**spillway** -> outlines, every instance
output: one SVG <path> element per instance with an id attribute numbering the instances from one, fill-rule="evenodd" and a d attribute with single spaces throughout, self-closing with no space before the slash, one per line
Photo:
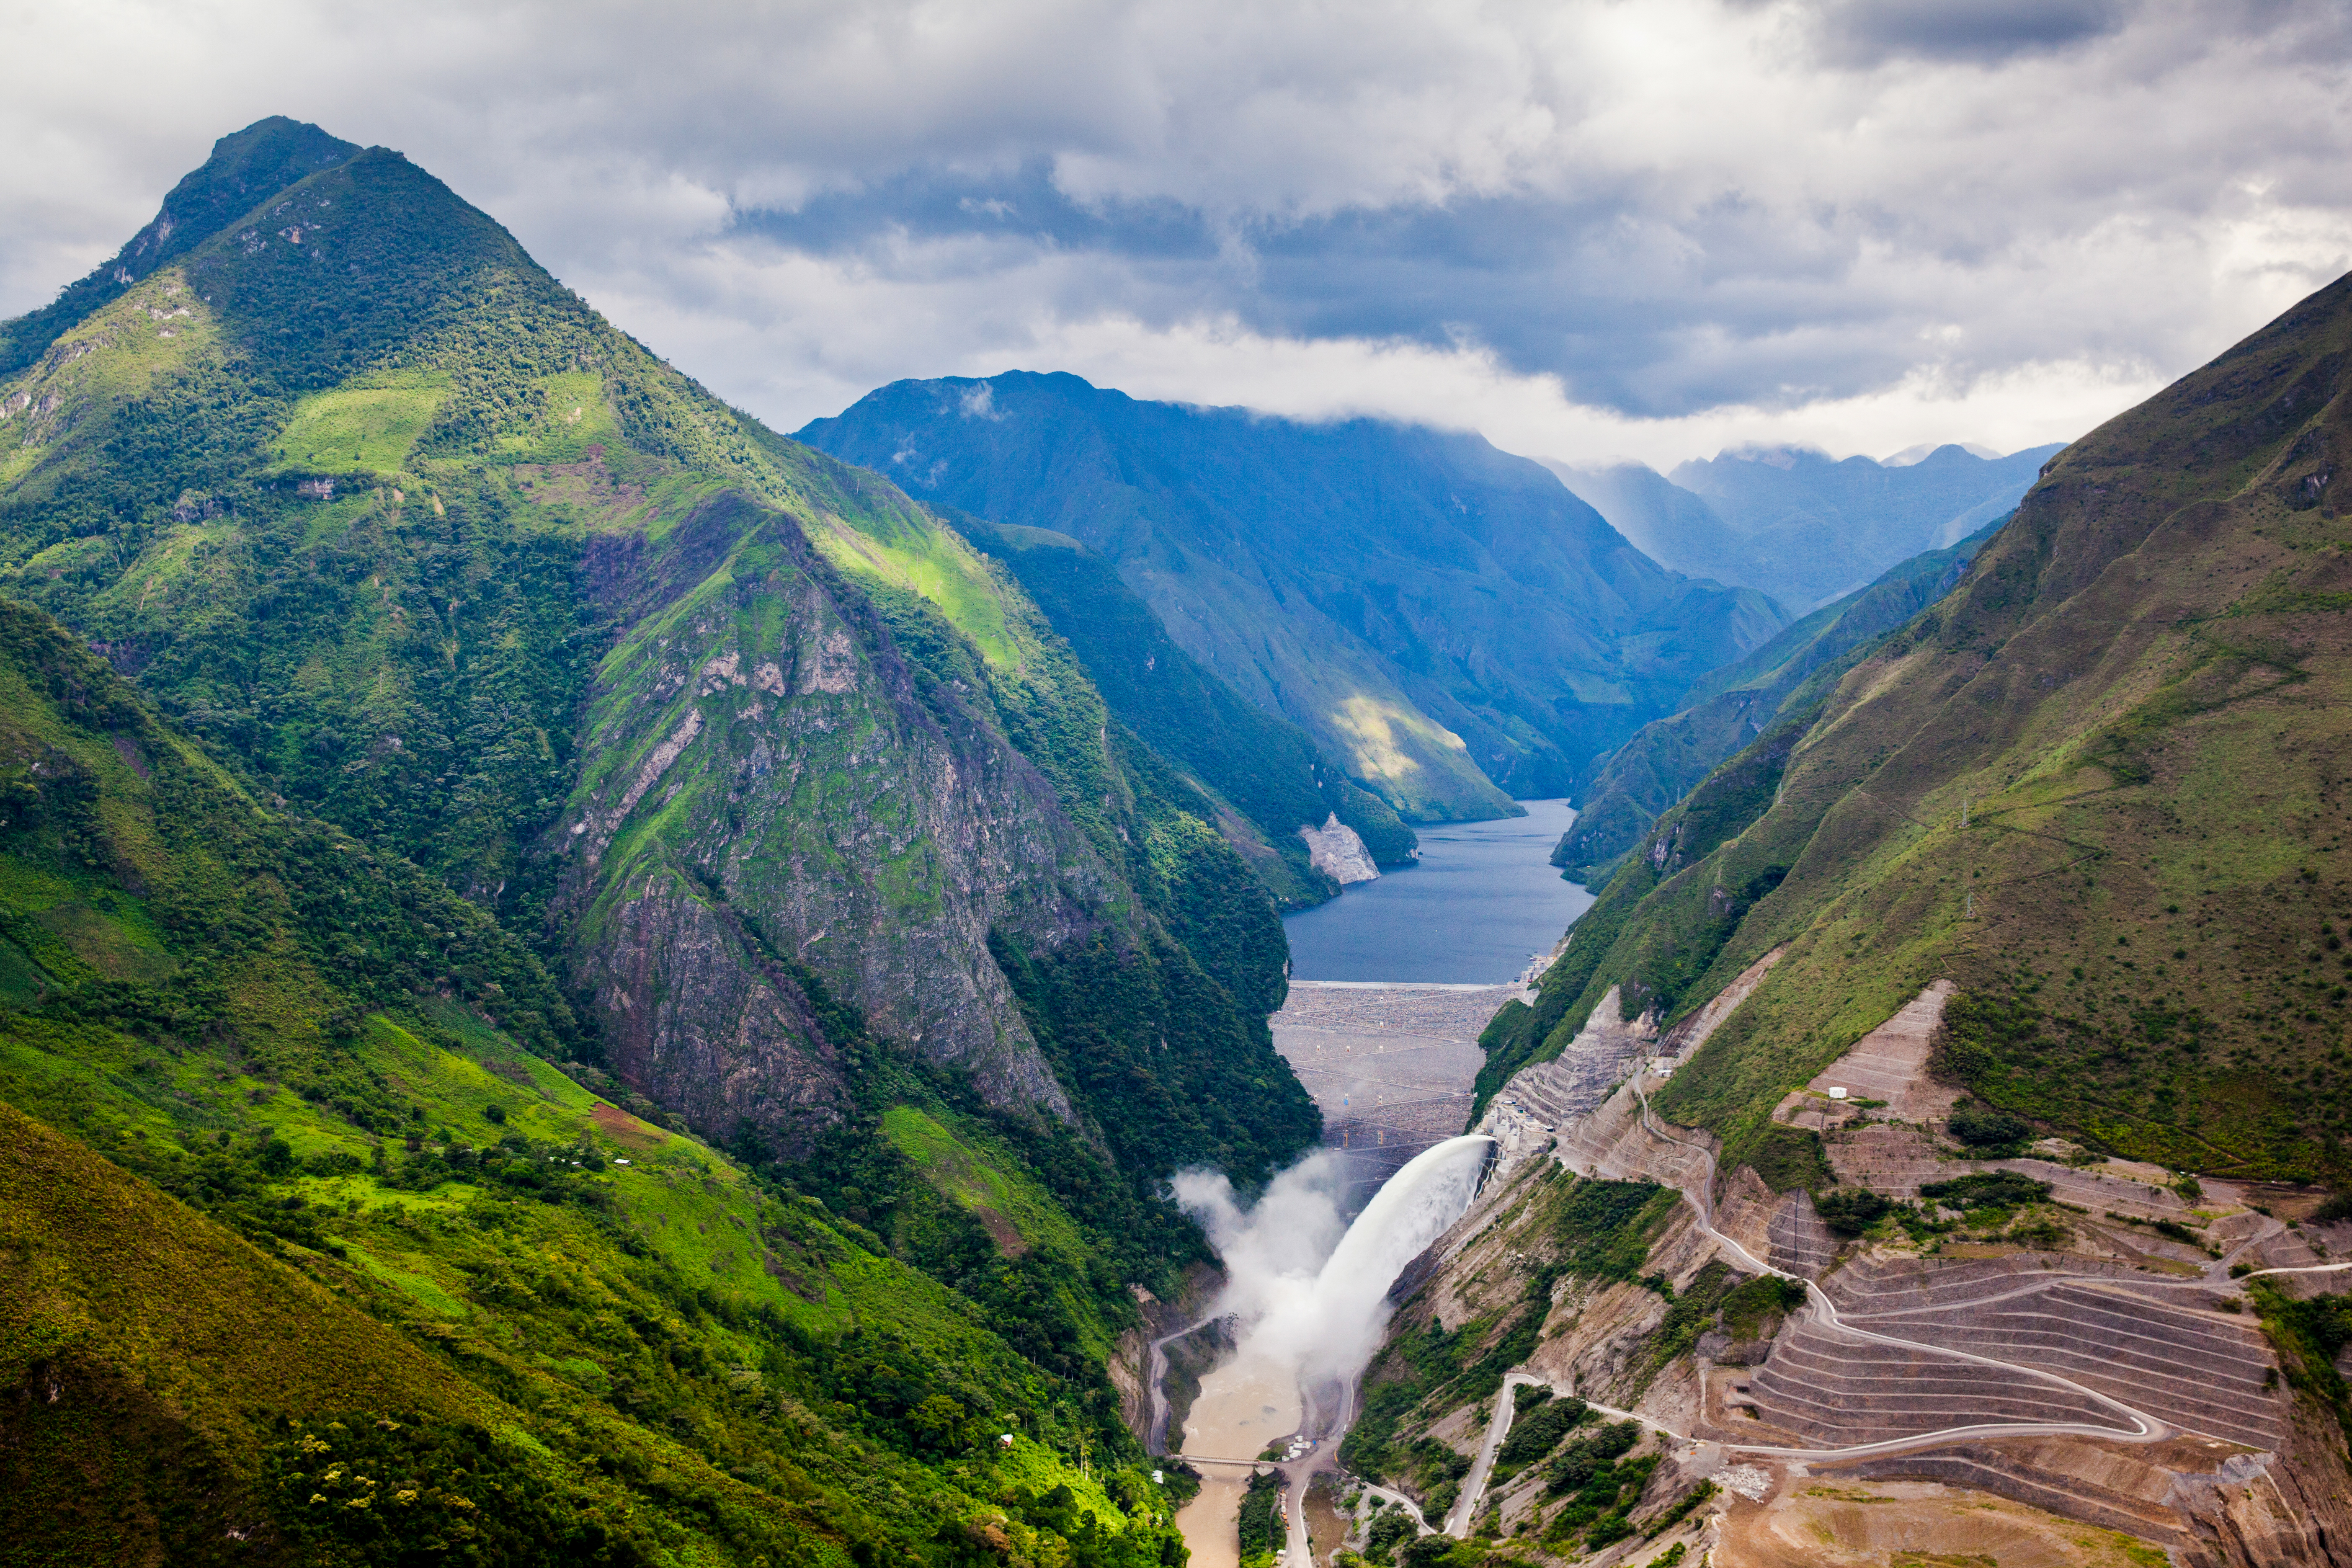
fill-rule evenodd
<path id="1" fill-rule="evenodd" d="M 1244 1342 L 1265 1341 L 1267 1351 L 1290 1361 L 1306 1383 L 1351 1379 L 1362 1370 L 1377 1345 L 1389 1289 L 1409 1263 L 1437 1239 L 1471 1205 L 1495 1144 L 1485 1135 L 1468 1134 L 1450 1138 L 1416 1156 L 1388 1180 L 1350 1226 L 1302 1300 L 1285 1303 Z"/>
<path id="2" fill-rule="evenodd" d="M 1237 1464 L 1203 1463 L 1203 1491 L 1178 1515 L 1196 1568 L 1232 1568 L 1238 1561 L 1237 1514 L 1251 1459 L 1271 1441 L 1296 1430 L 1301 1415 L 1300 1385 L 1354 1382 L 1377 1347 L 1385 1319 L 1387 1293 L 1403 1269 L 1466 1212 L 1483 1176 L 1495 1142 L 1483 1135 L 1461 1135 L 1428 1149 L 1395 1173 L 1358 1216 L 1318 1270 L 1274 1282 L 1264 1315 L 1244 1326 L 1235 1356 L 1205 1375 L 1184 1425 L 1182 1452 L 1203 1459 L 1244 1461 Z M 1340 1434 L 1332 1431 L 1292 1479 L 1328 1463 Z"/>

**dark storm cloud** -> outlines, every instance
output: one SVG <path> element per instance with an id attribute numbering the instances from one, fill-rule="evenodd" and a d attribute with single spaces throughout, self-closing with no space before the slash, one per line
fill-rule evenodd
<path id="1" fill-rule="evenodd" d="M 1875 65 L 1898 57 L 1995 65 L 2022 54 L 2054 50 L 2112 33 L 2122 26 L 2127 9 L 2121 0 L 1839 0 L 1824 8 L 1820 25 L 1827 56 L 1842 64 Z"/>

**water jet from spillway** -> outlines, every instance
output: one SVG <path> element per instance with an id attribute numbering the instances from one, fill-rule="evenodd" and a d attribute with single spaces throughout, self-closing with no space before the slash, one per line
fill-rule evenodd
<path id="1" fill-rule="evenodd" d="M 1387 1317 L 1387 1294 L 1402 1270 L 1469 1209 L 1495 1145 L 1484 1135 L 1464 1135 L 1425 1150 L 1391 1176 L 1350 1226 L 1341 1226 L 1339 1204 L 1347 1168 L 1328 1152 L 1315 1154 L 1277 1176 L 1250 1210 L 1240 1209 L 1223 1175 L 1200 1171 L 1181 1173 L 1175 1183 L 1179 1202 L 1202 1223 L 1227 1268 L 1228 1281 L 1211 1314 L 1239 1319 L 1235 1355 L 1202 1377 L 1183 1429 L 1182 1451 L 1209 1460 L 1247 1460 L 1302 1425 L 1302 1390 L 1339 1385 L 1344 1394 L 1377 1350 Z M 1237 1514 L 1249 1468 L 1208 1464 L 1201 1493 L 1178 1516 L 1197 1568 L 1238 1568 Z M 1331 1458 L 1328 1445 L 1307 1464 L 1310 1471 Z M 1306 1528 L 1296 1516 L 1290 1521 L 1295 1544 Z M 1333 1430 L 1315 1433 L 1330 1444 L 1339 1434 Z"/>
<path id="2" fill-rule="evenodd" d="M 1229 1271 L 1218 1310 L 1241 1319 L 1240 1355 L 1278 1363 L 1309 1384 L 1353 1378 L 1369 1362 L 1384 1326 L 1387 1292 L 1406 1266 L 1467 1211 L 1495 1144 L 1484 1135 L 1461 1135 L 1425 1150 L 1391 1176 L 1343 1234 L 1337 1216 L 1339 1168 L 1327 1155 L 1317 1155 L 1278 1176 L 1257 1205 L 1244 1213 L 1235 1205 L 1223 1176 L 1190 1172 L 1177 1180 L 1178 1199 L 1203 1226 Z"/>

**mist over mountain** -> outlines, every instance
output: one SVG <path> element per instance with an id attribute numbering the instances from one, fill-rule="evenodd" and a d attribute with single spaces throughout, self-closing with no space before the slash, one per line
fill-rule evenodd
<path id="1" fill-rule="evenodd" d="M 1992 458 L 1958 444 L 1909 450 L 1884 462 L 1860 456 L 1836 460 L 1806 447 L 1739 449 L 1677 465 L 1668 477 L 1637 463 L 1586 468 L 1553 462 L 1563 480 L 1654 558 L 1677 570 L 1761 590 L 1800 615 L 1863 586 L 1903 560 L 1927 551 L 1948 548 L 2013 508 L 2058 444 Z"/>
<path id="2" fill-rule="evenodd" d="M 1511 797 L 1568 794 L 1593 760 L 1672 706 L 1691 681 L 1776 633 L 1787 618 L 1769 598 L 1661 569 L 1537 463 L 1499 452 L 1478 437 L 1360 419 L 1323 425 L 1132 399 L 1069 375 L 1011 373 L 989 379 L 896 383 L 798 432 L 799 438 L 990 522 L 1055 530 L 1108 559 L 1187 651 L 1260 707 L 1288 719 L 1410 820 L 1468 819 L 1508 814 Z"/>

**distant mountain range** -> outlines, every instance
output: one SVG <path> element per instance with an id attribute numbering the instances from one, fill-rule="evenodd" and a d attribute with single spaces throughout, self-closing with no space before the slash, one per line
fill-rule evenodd
<path id="1" fill-rule="evenodd" d="M 1953 546 L 1913 556 L 1870 584 L 1815 610 L 1740 660 L 1714 671 L 1694 685 L 1674 714 L 1651 722 L 1609 758 L 1580 801 L 1579 816 L 1551 857 L 1574 880 L 1598 886 L 1606 881 L 1616 859 L 1643 837 L 1655 817 L 1690 793 L 1719 765 L 1770 730 L 1792 724 L 1791 711 L 1810 716 L 1844 672 L 1885 637 L 1954 588 L 1973 554 L 2006 520 L 2008 513 Z"/>
<path id="2" fill-rule="evenodd" d="M 1054 531 L 1104 556 L 1188 653 L 1267 711 L 1283 715 L 1409 820 L 1471 819 L 1512 813 L 1511 797 L 1570 795 L 1595 760 L 1673 708 L 1694 680 L 1774 636 L 1790 617 L 1768 595 L 1661 568 L 1536 462 L 1500 452 L 1476 436 L 1366 420 L 1311 425 L 1240 410 L 1139 401 L 1066 374 L 1012 373 L 992 378 L 898 382 L 796 433 L 801 441 L 887 475 L 914 495 L 999 524 Z"/>
<path id="3" fill-rule="evenodd" d="M 1881 462 L 1863 456 L 1835 460 L 1816 450 L 1799 447 L 1743 448 L 1678 465 L 1668 477 L 1639 464 L 1581 467 L 1553 461 L 1548 466 L 1643 551 L 1675 570 L 1768 593 L 1799 615 L 1867 584 L 1899 563 L 1925 552 L 1949 547 L 2012 510 L 2060 445 L 2035 447 L 2004 457 L 1950 444 L 1906 451 Z"/>

